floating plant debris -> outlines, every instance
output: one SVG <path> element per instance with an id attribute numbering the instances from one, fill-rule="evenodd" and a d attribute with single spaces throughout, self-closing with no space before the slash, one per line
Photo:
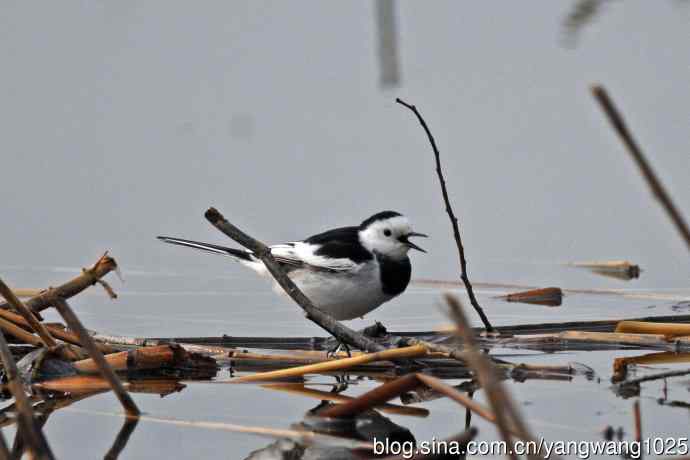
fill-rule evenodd
<path id="1" fill-rule="evenodd" d="M 641 272 L 642 271 L 638 265 L 622 260 L 614 260 L 612 261 L 599 261 L 577 262 L 572 262 L 568 264 L 569 266 L 583 268 L 587 269 L 594 273 L 601 275 L 623 280 L 630 280 L 638 278 Z"/>
<path id="2" fill-rule="evenodd" d="M 545 288 L 535 289 L 513 293 L 500 297 L 509 302 L 516 302 L 541 305 L 554 307 L 562 305 L 563 291 L 557 287 L 549 287 Z"/>

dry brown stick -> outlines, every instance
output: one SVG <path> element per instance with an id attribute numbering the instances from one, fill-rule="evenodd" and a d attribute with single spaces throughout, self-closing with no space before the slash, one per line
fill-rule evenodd
<path id="1" fill-rule="evenodd" d="M 428 352 L 425 347 L 421 345 L 411 346 L 412 347 L 395 348 L 367 354 L 362 354 L 349 358 L 345 358 L 307 365 L 278 370 L 259 373 L 233 378 L 227 383 L 244 383 L 296 377 L 311 374 L 347 369 L 357 365 L 374 362 L 404 358 L 413 358 L 423 356 Z"/>
<path id="2" fill-rule="evenodd" d="M 396 102 L 411 110 L 415 115 L 426 133 L 434 153 L 436 164 L 436 171 L 438 176 L 447 213 L 452 224 L 454 238 L 457 246 L 461 270 L 461 277 L 466 289 L 471 303 L 484 325 L 487 332 L 494 332 L 495 330 L 477 300 L 474 291 L 467 274 L 467 264 L 459 228 L 458 220 L 453 211 L 450 201 L 440 161 L 440 154 L 433 136 L 426 122 L 415 106 L 407 103 L 401 99 L 397 97 Z"/>
<path id="3" fill-rule="evenodd" d="M 503 439 L 509 446 L 513 446 L 511 435 L 513 431 L 517 432 L 518 437 L 527 442 L 532 441 L 536 442 L 519 413 L 515 404 L 502 384 L 496 369 L 488 358 L 478 350 L 473 332 L 463 312 L 460 301 L 450 294 L 446 294 L 445 299 L 449 307 L 450 312 L 458 327 L 468 351 L 466 358 L 469 365 L 475 370 L 478 379 L 487 396 L 492 410 L 496 418 L 496 424 Z M 531 451 L 529 458 L 537 459 L 540 457 Z M 514 453 L 510 453 L 511 458 L 516 458 Z"/>
<path id="4" fill-rule="evenodd" d="M 647 160 L 628 128 L 622 116 L 615 106 L 604 87 L 597 84 L 591 87 L 591 92 L 598 102 L 607 116 L 613 127 L 623 142 L 625 146 L 637 165 L 656 199 L 660 202 L 690 249 L 690 228 L 663 185 Z"/>
<path id="5" fill-rule="evenodd" d="M 65 342 L 75 345 L 80 345 L 80 342 L 76 335 L 69 331 L 64 329 L 60 326 L 49 324 L 45 324 L 46 328 L 54 338 L 59 339 Z M 4 318 L 6 320 L 18 326 L 28 329 L 30 329 L 30 326 L 24 318 L 7 310 L 0 309 L 0 319 Z M 112 353 L 116 350 L 109 345 L 97 342 L 97 344 L 103 353 Z"/>
<path id="6" fill-rule="evenodd" d="M 0 330 L 14 337 L 21 342 L 38 347 L 43 347 L 43 341 L 37 336 L 14 324 L 0 317 Z M 53 351 L 66 360 L 77 360 L 86 358 L 86 353 L 79 347 L 65 344 L 66 345 L 56 347 Z"/>
<path id="7" fill-rule="evenodd" d="M 260 259 L 277 282 L 294 301 L 305 311 L 307 318 L 311 320 L 320 326 L 343 343 L 351 345 L 365 351 L 372 352 L 383 351 L 385 347 L 357 332 L 343 325 L 317 307 L 305 296 L 274 259 L 268 246 L 246 234 L 226 220 L 219 211 L 214 208 L 209 208 L 205 214 L 206 219 L 220 231 L 241 245 L 250 250 Z"/>
<path id="8" fill-rule="evenodd" d="M 56 296 L 52 302 L 69 327 L 77 334 L 83 346 L 89 353 L 94 361 L 98 364 L 101 374 L 109 383 L 113 391 L 123 406 L 127 414 L 131 416 L 138 416 L 140 411 L 123 386 L 122 383 L 108 363 L 100 350 L 71 308 L 64 299 Z"/>
<path id="9" fill-rule="evenodd" d="M 57 343 L 45 326 L 36 318 L 34 314 L 12 291 L 0 278 L 0 293 L 9 303 L 24 319 L 39 336 L 46 347 L 52 349 L 56 347 Z"/>
<path id="10" fill-rule="evenodd" d="M 427 386 L 462 405 L 486 420 L 492 423 L 496 424 L 496 417 L 491 411 L 459 391 L 455 388 L 446 384 L 439 379 L 429 375 L 418 373 L 417 375 L 420 381 Z M 511 431 L 516 432 L 512 428 Z"/>
<path id="11" fill-rule="evenodd" d="M 89 287 L 97 283 L 99 279 L 117 268 L 117 262 L 105 253 L 92 267 L 83 270 L 81 274 L 69 281 L 53 289 L 53 292 L 60 297 L 66 299 L 78 294 Z M 46 291 L 25 301 L 25 305 L 35 312 L 39 312 L 51 306 L 51 302 L 54 296 Z M 8 302 L 0 303 L 0 308 L 9 308 Z"/>
<path id="12" fill-rule="evenodd" d="M 164 367 L 170 367 L 184 360 L 186 354 L 181 347 L 176 347 L 170 344 L 163 345 L 140 347 L 136 349 L 110 354 L 103 357 L 113 370 L 118 371 L 153 369 L 158 369 Z M 94 358 L 89 358 L 72 363 L 74 367 L 78 372 L 88 374 L 100 373 L 100 366 Z"/>
<path id="13" fill-rule="evenodd" d="M 353 417 L 374 407 L 382 404 L 406 392 L 411 391 L 420 386 L 420 382 L 417 378 L 416 374 L 408 374 L 397 379 L 379 386 L 350 401 L 340 404 L 331 406 L 319 412 L 318 416 L 327 417 Z"/>
<path id="14" fill-rule="evenodd" d="M 3 332 L 8 334 L 14 337 L 18 340 L 24 343 L 39 347 L 43 346 L 43 342 L 39 337 L 12 323 L 0 317 L 0 328 Z"/>
<path id="15" fill-rule="evenodd" d="M 37 459 L 54 459 L 53 455 L 42 431 L 37 427 L 33 412 L 33 408 L 27 397 L 14 360 L 4 335 L 1 331 L 0 334 L 0 355 L 10 389 L 16 403 L 18 421 L 23 433 L 24 438 L 27 443 L 30 450 Z"/>

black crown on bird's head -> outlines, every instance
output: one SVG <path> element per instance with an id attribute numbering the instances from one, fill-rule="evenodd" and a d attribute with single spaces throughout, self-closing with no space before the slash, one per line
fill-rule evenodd
<path id="1" fill-rule="evenodd" d="M 399 217 L 403 215 L 395 211 L 387 210 L 375 214 L 368 218 L 363 221 L 360 225 L 360 231 L 365 229 L 372 224 L 378 221 L 389 219 L 395 217 Z"/>

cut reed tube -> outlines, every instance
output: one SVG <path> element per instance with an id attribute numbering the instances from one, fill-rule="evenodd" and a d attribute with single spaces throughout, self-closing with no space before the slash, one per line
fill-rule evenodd
<path id="1" fill-rule="evenodd" d="M 653 334 L 676 337 L 690 336 L 690 324 L 664 323 L 655 323 L 636 321 L 620 321 L 615 329 L 615 333 Z"/>
<path id="2" fill-rule="evenodd" d="M 228 383 L 242 383 L 273 380 L 276 379 L 296 377 L 302 376 L 308 374 L 320 373 L 346 369 L 356 365 L 379 361 L 403 358 L 413 358 L 423 356 L 427 353 L 427 348 L 422 345 L 415 345 L 415 346 L 385 350 L 378 352 L 359 355 L 354 357 L 335 360 L 303 366 L 249 375 L 231 379 Z"/>
<path id="3" fill-rule="evenodd" d="M 152 347 L 143 347 L 138 349 L 110 354 L 104 357 L 106 361 L 113 370 L 120 371 L 157 368 L 171 365 L 175 362 L 176 358 L 175 352 L 170 345 L 163 345 Z M 74 367 L 80 372 L 85 373 L 100 373 L 100 365 L 92 358 L 79 361 L 73 363 Z"/>

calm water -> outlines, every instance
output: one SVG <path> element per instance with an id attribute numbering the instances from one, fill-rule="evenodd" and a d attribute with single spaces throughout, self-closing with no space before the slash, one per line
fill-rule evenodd
<path id="1" fill-rule="evenodd" d="M 227 260 L 157 243 L 159 233 L 225 244 L 227 240 L 202 219 L 204 210 L 212 204 L 243 229 L 269 243 L 297 239 L 334 226 L 355 224 L 379 209 L 395 209 L 409 215 L 417 230 L 431 234 L 426 253 L 413 255 L 413 277 L 449 280 L 457 279 L 457 259 L 440 198 L 429 147 L 413 115 L 393 102 L 398 95 L 420 106 L 441 148 L 452 200 L 460 220 L 473 281 L 573 288 L 625 289 L 658 295 L 658 300 L 570 294 L 559 309 L 503 302 L 494 298 L 505 291 L 478 288 L 479 299 L 495 325 L 673 314 L 677 299 L 690 297 L 690 259 L 686 248 L 652 197 L 587 91 L 593 81 L 605 84 L 685 215 L 690 217 L 690 143 L 687 27 L 690 11 L 685 1 L 608 3 L 595 22 L 582 30 L 577 48 L 565 49 L 560 42 L 561 23 L 573 2 L 544 2 L 529 9 L 515 3 L 398 3 L 403 86 L 393 90 L 379 89 L 372 2 L 324 3 L 223 2 L 201 5 L 179 2 L 62 2 L 56 5 L 6 1 L 0 8 L 2 71 L 0 78 L 3 176 L 0 277 L 16 287 L 43 287 L 69 278 L 109 249 L 121 265 L 125 281 L 110 280 L 121 297 L 113 303 L 97 287 L 72 302 L 89 329 L 131 336 L 297 336 L 322 335 L 289 301 L 274 295 L 266 283 Z M 599 439 L 606 424 L 632 432 L 632 401 L 615 397 L 609 383 L 613 358 L 641 354 L 631 351 L 541 354 L 508 352 L 516 362 L 549 363 L 583 362 L 596 370 L 597 379 L 576 378 L 570 383 L 528 381 L 508 384 L 535 432 L 549 439 Z M 150 416 L 286 428 L 319 402 L 253 386 L 190 382 L 184 391 L 167 396 L 134 395 L 139 406 Z M 251 435 L 141 421 L 121 458 L 242 458 L 272 441 Z M 99 458 L 108 450 L 122 423 L 114 396 L 104 393 L 52 414 L 44 430 L 59 458 Z M 378 319 L 393 330 L 430 330 L 447 322 L 438 309 L 442 290 L 412 285 L 404 295 L 351 325 L 358 328 Z M 661 384 L 643 385 L 641 400 L 645 436 L 687 436 L 688 409 L 660 407 Z M 432 412 L 427 419 L 390 416 L 421 440 L 456 433 L 464 424 L 464 411 L 443 399 L 422 404 Z M 569 261 L 624 258 L 642 266 L 642 277 L 626 282 L 563 266 Z M 689 400 L 687 379 L 669 384 L 669 400 Z M 497 437 L 491 425 L 475 419 L 483 440 Z M 375 386 L 367 381 L 349 387 L 353 396 Z M 318 376 L 309 383 L 332 384 L 332 379 Z"/>

